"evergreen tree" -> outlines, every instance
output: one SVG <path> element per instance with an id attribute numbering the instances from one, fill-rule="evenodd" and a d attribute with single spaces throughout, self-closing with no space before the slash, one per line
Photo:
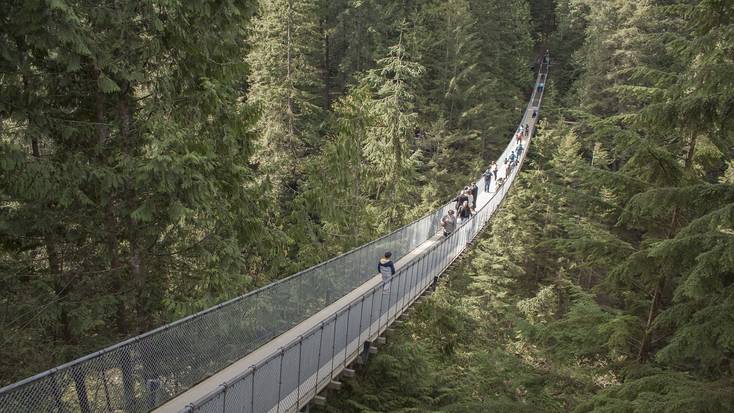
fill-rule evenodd
<path id="1" fill-rule="evenodd" d="M 417 116 L 414 106 L 415 94 L 414 90 L 416 81 L 424 72 L 424 68 L 419 64 L 411 61 L 403 42 L 403 35 L 401 34 L 396 45 L 390 47 L 387 56 L 377 61 L 377 68 L 368 73 L 366 80 L 374 91 L 375 97 L 372 104 L 371 113 L 375 120 L 368 132 L 364 147 L 365 160 L 370 164 L 371 182 L 375 183 L 370 190 L 381 203 L 377 207 L 382 209 L 383 229 L 389 228 L 406 221 L 405 216 L 408 207 L 415 204 L 415 191 L 414 182 L 415 164 L 419 155 L 413 151 Z"/>
<path id="2" fill-rule="evenodd" d="M 296 243 L 303 246 L 300 253 L 303 257 L 315 257 L 320 259 L 347 250 L 378 236 L 375 208 L 371 205 L 368 188 L 378 185 L 369 170 L 371 166 L 366 162 L 364 150 L 369 131 L 376 121 L 372 113 L 373 96 L 369 88 L 364 85 L 353 89 L 334 104 L 334 115 L 330 127 L 331 133 L 327 138 L 318 157 L 313 158 L 308 166 L 307 179 L 302 193 L 296 201 L 295 223 L 293 234 Z"/>
<path id="3" fill-rule="evenodd" d="M 255 160 L 261 173 L 273 186 L 270 201 L 287 211 L 287 204 L 298 191 L 298 183 L 304 172 L 300 160 L 317 152 L 320 145 L 319 126 L 321 121 L 319 95 L 324 86 L 318 70 L 320 43 L 318 28 L 317 2 L 313 0 L 286 0 L 270 1 L 259 1 L 258 16 L 254 19 L 250 41 L 253 47 L 247 58 L 250 67 L 248 101 L 260 109 L 260 117 L 257 127 L 260 137 L 260 144 Z"/>
<path id="4" fill-rule="evenodd" d="M 255 116 L 240 100 L 245 39 L 243 30 L 252 8 L 248 1 L 236 1 L 222 5 L 206 2 L 161 6 L 145 3 L 69 1 L 65 2 L 10 2 L 4 5 L 2 32 L 2 77 L 0 181 L 2 244 L 1 248 L 3 319 L 2 382 L 18 379 L 142 331 L 242 291 L 252 284 L 241 276 L 260 269 L 268 259 L 272 236 L 253 237 L 264 226 L 252 219 L 259 208 L 247 160 L 252 152 L 253 136 L 248 132 Z M 257 250 L 263 261 L 241 256 L 242 249 Z"/>

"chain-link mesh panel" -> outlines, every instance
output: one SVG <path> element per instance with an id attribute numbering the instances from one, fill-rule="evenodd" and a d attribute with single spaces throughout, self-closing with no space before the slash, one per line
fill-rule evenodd
<path id="1" fill-rule="evenodd" d="M 279 411 L 296 405 L 298 396 L 297 391 L 299 383 L 299 375 L 298 375 L 301 353 L 301 347 L 300 342 L 294 344 L 284 351 L 282 364 L 281 368 L 282 372 L 279 391 L 281 403 L 281 407 Z"/>
<path id="2" fill-rule="evenodd" d="M 270 411 L 278 402 L 278 387 L 280 377 L 282 354 L 278 355 L 267 360 L 256 369 L 254 373 L 254 393 L 256 397 L 254 397 L 254 413 L 265 413 Z"/>
<path id="3" fill-rule="evenodd" d="M 361 344 L 358 339 L 361 332 L 361 327 L 362 321 L 364 300 L 360 300 L 351 307 L 351 317 L 347 326 L 346 344 L 346 353 L 345 358 L 342 362 L 343 365 L 352 355 L 357 353 L 360 349 Z"/>
<path id="4" fill-rule="evenodd" d="M 253 401 L 253 375 L 249 373 L 227 384 L 223 391 L 225 394 L 224 413 L 252 413 Z"/>
<path id="5" fill-rule="evenodd" d="M 358 339 L 360 343 L 361 342 L 368 341 L 370 334 L 370 329 L 372 322 L 372 317 L 374 301 L 375 295 L 373 290 L 367 295 L 363 297 L 363 303 L 361 315 L 361 320 L 359 330 L 360 334 Z"/>

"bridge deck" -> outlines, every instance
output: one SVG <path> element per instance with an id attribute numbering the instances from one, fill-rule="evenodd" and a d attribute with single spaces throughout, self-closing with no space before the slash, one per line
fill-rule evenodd
<path id="1" fill-rule="evenodd" d="M 319 324 L 324 320 L 373 288 L 381 282 L 381 275 L 375 275 L 359 287 L 289 330 L 227 367 L 154 410 L 158 413 L 172 413 L 179 412 L 189 404 L 202 398 L 223 383 L 234 379 L 251 366 L 275 353 Z M 405 266 L 423 253 L 436 243 L 443 235 L 439 232 L 396 262 L 396 270 Z M 478 208 L 487 203 L 494 191 L 480 193 L 477 202 Z M 379 258 L 375 256 L 375 267 Z"/>
<path id="2" fill-rule="evenodd" d="M 377 286 L 381 281 L 381 275 L 375 275 L 360 286 L 341 298 L 256 350 L 201 382 L 175 398 L 170 400 L 152 411 L 158 413 L 179 413 L 188 405 L 205 397 L 224 383 L 234 380 L 250 367 L 276 353 L 291 343 L 358 298 Z M 396 270 L 407 265 L 439 241 L 443 234 L 439 232 L 396 262 Z M 540 102 L 535 93 L 522 119 L 521 124 L 528 123 L 533 130 L 537 119 L 530 116 L 531 111 L 537 109 Z M 477 210 L 489 202 L 496 191 L 496 181 L 492 180 L 490 191 L 480 191 L 477 201 Z M 512 146 L 511 143 L 499 159 L 498 164 L 508 153 Z M 375 257 L 375 265 L 380 257 Z"/>
<path id="3" fill-rule="evenodd" d="M 351 302 L 379 284 L 382 280 L 381 275 L 376 275 L 363 284 L 335 302 L 269 342 L 261 347 L 171 400 L 157 408 L 153 412 L 179 412 L 189 404 L 205 396 L 222 383 L 232 380 L 253 365 L 273 354 L 313 328 L 319 325 L 322 321 L 346 306 Z M 443 235 L 438 233 L 416 248 L 407 255 L 395 262 L 396 270 L 403 267 L 412 261 L 437 242 Z M 493 191 L 480 194 L 477 200 L 477 208 L 485 204 L 491 197 Z M 375 256 L 375 267 L 379 258 Z"/>

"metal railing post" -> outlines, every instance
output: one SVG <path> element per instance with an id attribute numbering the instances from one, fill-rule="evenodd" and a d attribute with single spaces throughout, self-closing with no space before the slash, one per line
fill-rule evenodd
<path id="1" fill-rule="evenodd" d="M 303 336 L 300 336 L 299 342 L 298 371 L 297 373 L 298 381 L 296 392 L 297 393 L 296 406 L 296 410 L 300 409 L 300 405 L 301 395 L 300 390 L 302 383 L 302 379 L 301 374 L 303 357 L 302 356 Z"/>
<path id="2" fill-rule="evenodd" d="M 278 395 L 278 399 L 277 404 L 276 413 L 280 413 L 280 408 L 282 396 L 282 377 L 283 373 L 284 355 L 285 350 L 281 347 L 280 352 L 280 367 L 279 372 Z"/>
<path id="3" fill-rule="evenodd" d="M 251 413 L 255 413 L 255 386 L 257 369 L 258 368 L 254 365 L 251 366 L 252 372 L 251 394 Z"/>

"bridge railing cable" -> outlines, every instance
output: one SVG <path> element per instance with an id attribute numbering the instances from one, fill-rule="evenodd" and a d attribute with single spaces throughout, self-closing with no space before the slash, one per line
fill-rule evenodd
<path id="1" fill-rule="evenodd" d="M 0 389 L 0 412 L 48 412 L 149 411 L 171 399 L 283 333 L 357 288 L 374 275 L 375 259 L 388 249 L 396 256 L 403 256 L 433 236 L 440 228 L 440 220 L 453 205 L 449 202 L 426 216 L 399 229 L 353 250 L 242 296 Z M 399 296 L 382 297 L 381 291 L 369 306 L 359 309 L 381 319 L 365 333 L 362 329 L 362 320 L 356 328 L 351 307 L 343 312 L 349 320 L 338 314 L 334 316 L 332 327 L 324 326 L 327 335 L 320 335 L 319 341 L 333 339 L 332 360 L 337 353 L 336 335 L 345 333 L 345 340 L 378 331 L 413 295 L 401 292 Z M 436 273 L 463 244 L 471 233 L 462 228 L 436 248 L 407 267 L 412 269 L 410 287 L 413 292 L 423 288 L 425 279 L 417 273 Z M 303 378 L 310 369 L 303 357 L 299 357 L 295 366 L 295 350 L 291 349 L 277 363 L 273 358 L 254 367 L 252 375 L 255 394 L 265 394 L 261 380 L 270 370 L 289 371 L 291 367 L 305 370 L 295 376 Z M 285 380 L 280 372 L 278 386 L 281 395 L 295 387 L 291 374 Z M 489 206 L 498 204 L 509 185 L 508 181 L 476 217 L 486 214 Z M 308 343 L 317 339 L 312 337 L 298 344 L 299 351 L 312 349 Z M 385 313 L 376 309 L 376 299 L 387 300 Z M 537 94 L 535 89 L 522 123 L 528 123 L 528 114 Z M 400 282 L 407 283 L 407 268 L 400 271 Z M 308 387 L 298 378 L 298 392 Z M 477 217 L 461 228 L 478 225 Z M 502 156 L 508 156 L 513 147 L 510 143 Z M 271 402 L 263 399 L 257 402 L 264 406 Z M 345 345 L 344 355 L 354 350 Z"/>

